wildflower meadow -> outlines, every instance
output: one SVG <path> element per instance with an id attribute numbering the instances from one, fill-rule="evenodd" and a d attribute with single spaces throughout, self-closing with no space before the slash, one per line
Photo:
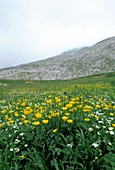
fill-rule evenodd
<path id="1" fill-rule="evenodd" d="M 33 90 L 26 92 L 10 95 L 7 94 L 0 97 L 0 170 L 115 170 L 115 95 L 113 87 L 107 84 L 87 85 L 72 85 L 66 88 L 60 89 L 58 90 L 46 91 L 42 93 Z"/>

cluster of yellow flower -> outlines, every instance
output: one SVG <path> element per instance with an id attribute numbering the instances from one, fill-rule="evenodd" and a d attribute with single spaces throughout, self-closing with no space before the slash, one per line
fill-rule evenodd
<path id="1" fill-rule="evenodd" d="M 98 89 L 100 93 L 98 95 L 95 91 L 95 89 L 91 94 L 91 86 L 88 90 L 88 86 L 87 88 L 81 87 L 85 89 L 82 94 L 76 91 L 76 93 L 71 93 L 68 95 L 62 94 L 55 96 L 57 95 L 52 95 L 46 96 L 40 100 L 36 96 L 32 98 L 28 96 L 27 98 L 23 97 L 16 100 L 15 101 L 5 100 L 5 102 L 0 102 L 1 106 L 2 106 L 0 110 L 0 127 L 9 126 L 18 122 L 21 124 L 25 125 L 36 126 L 43 124 L 48 124 L 55 117 L 63 122 L 70 124 L 73 124 L 77 119 L 77 117 L 81 117 L 81 120 L 88 122 L 90 122 L 93 118 L 96 121 L 101 119 L 101 115 L 107 116 L 108 117 L 106 118 L 111 120 L 111 125 L 109 126 L 115 127 L 114 118 L 115 114 L 115 104 L 108 94 L 103 94 L 102 92 L 102 88 Z M 58 128 L 59 127 L 55 128 L 52 132 L 57 132 Z M 86 93 L 89 89 L 90 95 Z"/>

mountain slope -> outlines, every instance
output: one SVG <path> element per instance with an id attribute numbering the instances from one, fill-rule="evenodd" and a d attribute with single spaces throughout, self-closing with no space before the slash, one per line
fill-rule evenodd
<path id="1" fill-rule="evenodd" d="M 35 80 L 40 79 L 44 80 L 65 79 L 72 79 L 74 78 L 97 74 L 108 72 L 115 71 L 115 36 L 110 38 L 109 38 L 99 42 L 92 46 L 79 49 L 73 50 L 66 52 L 65 52 L 60 55 L 46 59 L 46 60 L 39 61 L 10 68 L 0 70 L 0 78 L 9 79 L 31 79 Z"/>

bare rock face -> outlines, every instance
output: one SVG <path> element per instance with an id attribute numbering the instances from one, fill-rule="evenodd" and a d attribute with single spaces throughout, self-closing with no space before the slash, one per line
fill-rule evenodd
<path id="1" fill-rule="evenodd" d="M 43 60 L 26 64 L 20 65 L 16 67 L 12 67 L 0 70 L 0 78 L 3 79 L 19 79 L 40 80 L 47 80 L 66 79 L 70 79 L 87 76 L 90 75 L 99 74 L 101 73 L 115 71 L 115 36 L 110 38 L 109 38 L 97 43 L 91 47 L 87 47 L 79 49 L 75 49 L 67 52 L 65 52 L 57 56 L 53 57 Z"/>

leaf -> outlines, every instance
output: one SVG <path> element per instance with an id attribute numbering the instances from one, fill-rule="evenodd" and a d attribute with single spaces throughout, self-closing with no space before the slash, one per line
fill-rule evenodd
<path id="1" fill-rule="evenodd" d="M 29 155 L 32 160 L 34 161 L 34 165 L 35 165 L 41 169 L 42 170 L 48 170 L 48 168 L 47 168 L 43 159 L 35 149 L 33 149 L 33 153 L 31 152 L 30 151 L 30 155 Z"/>
<path id="2" fill-rule="evenodd" d="M 60 170 L 58 164 L 57 160 L 54 158 L 54 165 L 56 169 L 56 170 Z"/>

